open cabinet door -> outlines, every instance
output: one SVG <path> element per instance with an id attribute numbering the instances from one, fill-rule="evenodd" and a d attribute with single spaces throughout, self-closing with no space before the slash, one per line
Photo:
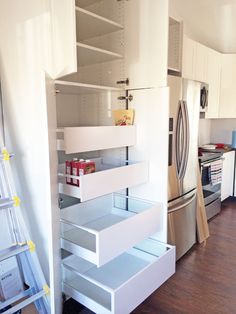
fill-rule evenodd
<path id="1" fill-rule="evenodd" d="M 133 90 L 129 92 L 133 97 L 133 101 L 129 103 L 129 108 L 133 108 L 135 111 L 135 123 L 137 131 L 137 144 L 129 148 L 128 154 L 129 159 L 142 160 L 147 160 L 149 163 L 149 181 L 145 184 L 129 189 L 129 195 L 163 203 L 163 215 L 159 218 L 161 222 L 158 232 L 158 239 L 166 243 L 167 235 L 167 198 L 168 158 L 168 128 L 169 88 L 159 88 L 157 89 L 151 89 Z"/>
<path id="2" fill-rule="evenodd" d="M 167 74 L 168 39 L 168 1 L 164 0 L 131 0 L 127 1 L 124 1 L 125 9 L 124 29 L 125 61 L 125 65 L 126 77 L 129 78 L 129 89 L 144 88 L 162 86 L 166 86 Z"/>

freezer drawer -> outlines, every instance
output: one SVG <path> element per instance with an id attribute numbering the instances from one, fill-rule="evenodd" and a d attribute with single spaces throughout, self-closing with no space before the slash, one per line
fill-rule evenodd
<path id="1" fill-rule="evenodd" d="M 190 195 L 175 205 L 175 210 L 173 207 L 168 213 L 168 243 L 176 246 L 176 258 L 177 260 L 185 254 L 193 245 L 196 241 L 196 193 L 190 193 Z"/>
<path id="2" fill-rule="evenodd" d="M 110 162 L 106 164 L 106 160 L 101 158 L 94 159 L 96 166 L 96 171 L 97 172 L 81 176 L 72 176 L 79 180 L 80 187 L 66 184 L 65 173 L 65 165 L 63 164 L 59 165 L 59 193 L 67 195 L 78 198 L 83 202 L 100 196 L 115 192 L 126 188 L 144 183 L 148 181 L 148 162 L 133 162 L 129 161 L 116 164 Z"/>
<path id="3" fill-rule="evenodd" d="M 164 283 L 175 271 L 175 248 L 151 239 L 147 239 L 139 245 L 129 250 L 105 265 L 99 268 L 88 262 L 76 256 L 70 256 L 63 261 L 63 292 L 68 296 L 70 296 L 96 313 L 103 314 L 107 313 L 124 314 L 129 313 L 150 295 L 154 291 Z"/>
<path id="4" fill-rule="evenodd" d="M 68 154 L 91 151 L 107 149 L 123 147 L 128 146 L 135 145 L 136 139 L 136 127 L 133 125 L 129 126 L 108 126 L 86 127 L 67 127 L 63 129 L 58 129 L 58 137 L 63 137 L 57 139 L 57 150 L 64 150 L 66 154 Z"/>
<path id="5" fill-rule="evenodd" d="M 66 250 L 87 260 L 98 266 L 102 265 L 121 254 L 134 245 L 161 229 L 162 216 L 163 214 L 162 205 L 124 196 L 125 195 L 115 194 L 102 197 L 61 210 L 61 247 Z"/>

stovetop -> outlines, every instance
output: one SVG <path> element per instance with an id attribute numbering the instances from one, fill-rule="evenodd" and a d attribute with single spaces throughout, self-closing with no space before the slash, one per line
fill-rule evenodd
<path id="1" fill-rule="evenodd" d="M 201 156 L 198 156 L 198 158 L 201 163 L 209 161 L 216 159 L 218 159 L 222 157 L 223 153 L 221 152 L 201 152 Z"/>

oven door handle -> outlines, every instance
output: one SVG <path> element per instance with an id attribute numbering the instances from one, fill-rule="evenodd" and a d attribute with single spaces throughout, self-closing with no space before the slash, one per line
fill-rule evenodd
<path id="1" fill-rule="evenodd" d="M 184 202 L 181 204 L 177 206 L 170 207 L 170 209 L 168 209 L 168 214 L 174 212 L 183 208 L 189 205 L 196 197 L 196 193 L 193 195 Z"/>
<path id="2" fill-rule="evenodd" d="M 225 159 L 225 157 L 220 157 L 222 158 L 212 160 L 211 162 L 203 163 L 201 163 L 202 168 L 207 167 L 209 167 L 212 163 L 212 162 L 220 160 L 224 161 Z"/>

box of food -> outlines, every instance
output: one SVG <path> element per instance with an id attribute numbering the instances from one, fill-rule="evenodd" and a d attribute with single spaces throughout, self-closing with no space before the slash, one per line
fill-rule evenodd
<path id="1" fill-rule="evenodd" d="M 134 119 L 134 110 L 132 109 L 129 109 L 125 110 L 113 110 L 113 115 L 114 123 L 116 126 L 129 125 L 133 125 Z"/>
<path id="2" fill-rule="evenodd" d="M 77 176 L 81 175 L 80 174 L 80 167 L 81 163 L 85 162 L 84 161 L 84 159 L 77 160 L 79 159 L 75 158 L 74 158 L 71 163 L 71 165 L 72 175 Z M 79 180 L 73 178 L 72 181 L 72 185 L 79 186 Z"/>
<path id="3" fill-rule="evenodd" d="M 85 161 L 80 163 L 79 174 L 80 176 L 85 175 L 90 173 L 94 173 L 96 169 L 95 164 L 95 162 L 89 160 L 85 160 Z"/>
<path id="4" fill-rule="evenodd" d="M 72 173 L 72 161 L 68 160 L 65 162 L 66 172 L 65 170 L 66 175 L 71 175 Z M 72 179 L 68 177 L 66 177 L 66 183 L 68 184 L 72 184 Z"/>

